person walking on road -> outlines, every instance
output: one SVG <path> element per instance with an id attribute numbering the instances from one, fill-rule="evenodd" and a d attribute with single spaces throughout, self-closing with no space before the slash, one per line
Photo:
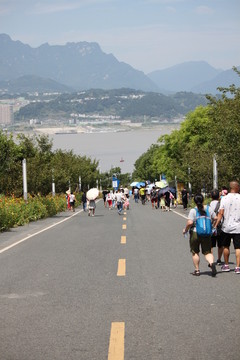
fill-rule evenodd
<path id="1" fill-rule="evenodd" d="M 72 191 L 69 197 L 70 208 L 74 213 L 75 211 L 75 203 L 76 199 L 74 194 L 73 193 Z"/>
<path id="2" fill-rule="evenodd" d="M 211 239 L 212 243 L 212 251 L 217 245 L 218 249 L 218 252 L 217 265 L 222 265 L 221 258 L 222 258 L 223 250 L 222 242 L 221 229 L 221 224 L 219 224 L 215 231 L 212 235 Z M 219 191 L 216 189 L 211 192 L 211 196 L 212 200 L 209 205 L 211 209 L 215 212 L 216 216 L 218 215 L 220 205 L 219 196 Z"/>
<path id="3" fill-rule="evenodd" d="M 146 194 L 145 189 L 143 186 L 141 186 L 139 192 L 140 197 L 141 199 L 142 205 L 145 205 L 146 198 Z"/>
<path id="4" fill-rule="evenodd" d="M 183 208 L 185 210 L 187 210 L 188 202 L 188 193 L 185 187 L 184 187 L 181 193 L 182 194 L 182 198 Z"/>
<path id="5" fill-rule="evenodd" d="M 88 210 L 89 208 L 88 216 L 95 216 L 96 203 L 95 200 L 90 200 L 89 203 Z"/>
<path id="6" fill-rule="evenodd" d="M 116 198 L 117 204 L 118 214 L 120 215 L 123 209 L 124 194 L 119 190 L 118 190 L 116 194 Z"/>
<path id="7" fill-rule="evenodd" d="M 83 207 L 83 211 L 86 212 L 87 210 L 86 211 L 87 203 L 86 193 L 87 192 L 83 191 L 82 198 L 81 197 Z"/>
<path id="8" fill-rule="evenodd" d="M 165 194 L 165 201 L 166 207 L 166 211 L 170 211 L 170 204 L 171 200 L 170 197 L 170 193 L 168 190 Z"/>
<path id="9" fill-rule="evenodd" d="M 125 186 L 124 190 L 124 194 L 126 198 L 129 198 L 129 190 L 127 186 Z"/>
<path id="10" fill-rule="evenodd" d="M 155 188 L 156 187 L 153 187 L 150 194 L 150 197 L 152 205 L 152 209 L 156 208 L 157 210 L 157 203 L 158 199 L 157 192 Z"/>
<path id="11" fill-rule="evenodd" d="M 116 190 L 113 190 L 112 195 L 112 209 L 115 209 L 116 196 L 115 191 Z"/>
<path id="12" fill-rule="evenodd" d="M 108 205 L 110 211 L 112 208 L 112 192 L 108 191 L 106 198 Z"/>
<path id="13" fill-rule="evenodd" d="M 233 239 L 233 243 L 235 251 L 236 258 L 236 262 L 235 273 L 240 275 L 240 198 L 239 189 L 240 191 L 239 183 L 233 180 L 230 184 L 230 191 L 227 195 L 222 197 L 219 210 L 217 221 L 215 225 L 217 227 L 223 218 L 222 229 L 222 240 L 224 260 L 225 264 L 222 266 L 221 270 L 224 272 L 230 272 L 229 262 L 230 250 L 231 239 Z"/>
<path id="14" fill-rule="evenodd" d="M 203 206 L 204 199 L 202 194 L 196 194 L 194 197 L 194 201 L 197 207 L 198 208 L 192 208 L 189 213 L 187 222 L 186 226 L 183 230 L 183 234 L 186 235 L 190 229 L 190 250 L 192 254 L 192 258 L 195 269 L 192 274 L 196 276 L 200 275 L 199 265 L 200 263 L 200 255 L 199 257 L 200 249 L 200 245 L 201 247 L 202 253 L 209 264 L 210 269 L 211 268 L 213 277 L 216 276 L 216 268 L 213 255 L 211 252 L 211 233 L 207 236 L 201 236 L 197 233 L 196 222 L 199 213 L 201 217 L 205 217 L 209 214 L 212 222 L 215 218 L 215 214 L 210 207 L 207 208 Z"/>
<path id="15" fill-rule="evenodd" d="M 107 207 L 107 202 L 106 198 L 108 193 L 108 190 L 103 190 L 102 193 L 103 200 L 105 208 Z"/>
<path id="16" fill-rule="evenodd" d="M 133 191 L 135 203 L 138 203 L 139 195 L 139 190 L 136 186 Z"/>

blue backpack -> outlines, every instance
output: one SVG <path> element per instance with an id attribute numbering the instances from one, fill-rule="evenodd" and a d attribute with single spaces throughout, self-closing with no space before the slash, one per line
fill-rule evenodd
<path id="1" fill-rule="evenodd" d="M 209 211 L 209 207 L 208 204 L 205 211 L 206 213 L 206 215 L 200 215 L 200 214 L 197 208 L 195 208 L 196 212 L 196 229 L 197 235 L 205 237 L 212 235 L 212 224 L 210 215 Z"/>

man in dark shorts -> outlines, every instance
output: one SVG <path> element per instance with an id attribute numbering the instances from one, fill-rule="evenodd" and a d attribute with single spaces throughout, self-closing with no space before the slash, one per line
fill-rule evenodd
<path id="1" fill-rule="evenodd" d="M 144 206 L 146 198 L 145 188 L 142 186 L 141 185 L 139 192 L 139 196 L 140 194 L 141 201 Z"/>
<path id="2" fill-rule="evenodd" d="M 212 249 L 216 247 L 217 245 L 218 249 L 218 252 L 217 265 L 222 265 L 222 261 L 221 260 L 223 252 L 222 240 L 221 233 L 221 225 L 220 223 L 218 227 L 216 230 L 213 234 L 211 238 L 212 244 Z M 219 210 L 220 207 L 219 192 L 217 189 L 216 189 L 215 189 L 211 192 L 211 196 L 212 200 L 210 203 L 210 207 L 215 213 L 217 217 Z"/>
<path id="3" fill-rule="evenodd" d="M 236 262 L 235 273 L 240 275 L 240 198 L 239 189 L 240 191 L 239 183 L 235 181 L 230 182 L 230 193 L 221 199 L 220 207 L 217 220 L 215 226 L 216 228 L 223 218 L 221 237 L 222 235 L 222 244 L 224 248 L 223 252 L 225 264 L 221 268 L 223 272 L 230 272 L 229 262 L 230 248 L 231 241 L 233 238 L 233 243 L 236 255 Z"/>

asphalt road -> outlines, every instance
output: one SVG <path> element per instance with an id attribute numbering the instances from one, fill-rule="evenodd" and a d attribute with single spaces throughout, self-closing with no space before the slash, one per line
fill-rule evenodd
<path id="1" fill-rule="evenodd" d="M 195 277 L 191 275 L 193 268 L 187 240 L 182 235 L 186 214 L 180 208 L 173 212 L 162 212 L 151 208 L 150 204 L 142 205 L 131 201 L 130 208 L 125 215 L 118 215 L 117 211 L 105 209 L 101 200 L 97 205 L 96 217 L 89 217 L 78 208 L 74 214 L 69 212 L 0 234 L 0 360 L 124 360 L 160 360 L 204 360 L 208 359 L 229 360 L 240 360 L 239 339 L 240 307 L 239 274 L 218 272 L 216 278 L 212 278 L 205 259 L 201 257 L 201 277 Z M 231 248 L 231 268 L 234 269 L 235 255 Z"/>

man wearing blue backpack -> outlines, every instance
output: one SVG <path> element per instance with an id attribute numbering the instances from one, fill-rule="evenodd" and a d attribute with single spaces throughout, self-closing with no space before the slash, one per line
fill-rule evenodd
<path id="1" fill-rule="evenodd" d="M 196 207 L 190 210 L 186 226 L 183 230 L 184 236 L 190 229 L 190 250 L 192 254 L 192 258 L 195 269 L 192 274 L 196 276 L 200 275 L 199 265 L 200 263 L 200 258 L 199 254 L 200 252 L 200 248 L 212 271 L 213 278 L 217 273 L 213 255 L 211 252 L 211 243 L 212 227 L 212 223 L 216 217 L 215 212 L 208 206 L 203 205 L 204 198 L 202 194 L 197 194 L 194 196 L 194 200 Z"/>

